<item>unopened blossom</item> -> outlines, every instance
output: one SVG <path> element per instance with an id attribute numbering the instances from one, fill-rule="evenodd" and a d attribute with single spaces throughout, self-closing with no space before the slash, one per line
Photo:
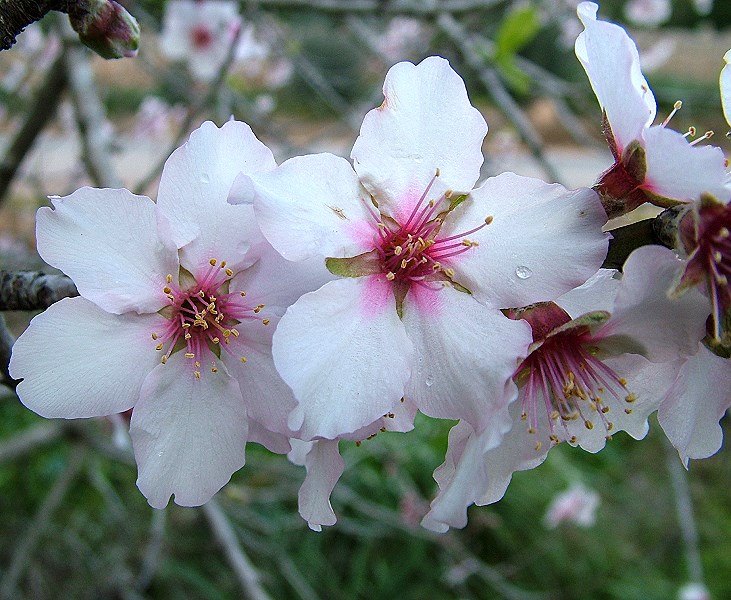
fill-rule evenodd
<path id="1" fill-rule="evenodd" d="M 162 53 L 171 59 L 186 61 L 194 77 L 203 81 L 210 81 L 215 77 L 230 50 L 234 39 L 241 25 L 241 20 L 236 2 L 225 0 L 176 0 L 166 3 L 160 46 Z M 242 41 L 247 41 L 247 36 L 242 35 Z"/>
<path id="2" fill-rule="evenodd" d="M 698 145 L 713 134 L 709 132 L 689 142 L 695 130 L 682 134 L 667 127 L 671 117 L 681 106 L 681 101 L 676 102 L 673 111 L 658 125 L 652 125 L 656 115 L 655 99 L 640 69 L 639 56 L 635 44 L 620 26 L 596 19 L 597 5 L 591 2 L 582 2 L 576 9 L 585 29 L 576 40 L 575 51 L 588 76 L 603 112 L 604 133 L 615 162 L 600 178 L 595 186 L 610 217 L 627 212 L 646 202 L 662 206 L 694 201 L 704 192 L 721 198 L 728 182 L 724 155 L 720 148 Z"/>
<path id="3" fill-rule="evenodd" d="M 489 429 L 479 435 L 469 423 L 462 421 L 451 430 L 445 462 L 434 473 L 439 492 L 423 522 L 425 527 L 439 531 L 466 525 L 466 508 L 471 504 L 486 505 L 501 499 L 515 471 L 531 469 L 541 464 L 552 447 L 564 441 L 593 453 L 601 450 L 615 432 L 625 431 L 637 440 L 643 438 L 648 431 L 647 417 L 659 407 L 666 389 L 660 386 L 667 373 L 677 371 L 676 359 L 695 353 L 704 334 L 707 309 L 701 294 L 695 290 L 679 300 L 671 300 L 667 294 L 668 287 L 676 276 L 680 262 L 671 250 L 657 246 L 647 246 L 635 251 L 625 262 L 623 279 L 619 282 L 611 270 L 602 270 L 585 284 L 557 299 L 555 303 L 532 306 L 520 311 L 513 311 L 513 317 L 527 319 L 531 323 L 534 342 L 513 375 L 520 392 L 510 411 L 512 423 L 497 425 L 509 429 L 498 446 L 495 441 L 499 434 Z"/>
<path id="4" fill-rule="evenodd" d="M 562 523 L 567 522 L 583 527 L 592 527 L 596 520 L 596 511 L 600 502 L 598 493 L 580 484 L 575 484 L 565 491 L 555 496 L 548 508 L 544 517 L 544 524 L 549 529 L 554 529 Z"/>
<path id="5" fill-rule="evenodd" d="M 660 25 L 669 19 L 672 12 L 672 8 L 670 0 L 631 0 L 624 5 L 625 14 L 630 21 L 638 25 L 653 27 Z"/>
<path id="6" fill-rule="evenodd" d="M 470 105 L 464 83 L 443 58 L 431 57 L 416 65 L 404 61 L 391 68 L 384 83 L 384 104 L 367 114 L 351 154 L 354 164 L 327 153 L 292 158 L 271 172 L 252 175 L 257 219 L 265 237 L 284 258 L 294 261 L 318 258 L 339 278 L 300 298 L 284 315 L 275 334 L 273 352 L 278 371 L 293 390 L 298 403 L 288 423 L 306 439 L 333 439 L 356 431 L 392 413 L 405 397 L 430 417 L 463 418 L 481 431 L 515 395 L 511 374 L 531 339 L 528 324 L 506 318 L 499 309 L 552 299 L 586 280 L 601 265 L 608 242 L 599 229 L 606 216 L 592 190 L 571 190 L 507 172 L 473 190 L 483 159 L 480 146 L 488 128 L 480 113 Z"/>
<path id="7" fill-rule="evenodd" d="M 274 157 L 244 123 L 230 121 L 220 128 L 206 121 L 165 163 L 156 202 L 123 189 L 81 188 L 69 196 L 52 198 L 53 208 L 40 208 L 37 217 L 37 243 L 40 256 L 72 278 L 82 296 L 61 300 L 36 317 L 14 346 L 9 371 L 20 380 L 17 393 L 26 406 L 44 417 L 85 418 L 132 411 L 130 432 L 138 468 L 138 486 L 153 507 L 164 507 L 173 493 L 178 505 L 202 505 L 243 465 L 246 440 L 261 442 L 276 451 L 288 451 L 286 418 L 295 400 L 274 369 L 270 351 L 272 330 L 285 308 L 303 291 L 316 288 L 327 278 L 301 264 L 297 272 L 265 243 L 255 227 L 251 205 L 233 206 L 226 202 L 233 182 L 240 173 L 274 169 Z"/>

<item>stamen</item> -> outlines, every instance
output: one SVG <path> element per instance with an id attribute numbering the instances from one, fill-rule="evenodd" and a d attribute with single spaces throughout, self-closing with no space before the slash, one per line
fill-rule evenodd
<path id="1" fill-rule="evenodd" d="M 661 127 L 666 127 L 675 114 L 681 109 L 682 105 L 682 101 L 679 100 L 674 103 L 674 105 L 673 109 L 670 113 L 665 119 L 662 124 Z"/>
<path id="2" fill-rule="evenodd" d="M 711 130 L 705 132 L 702 136 L 690 142 L 690 145 L 693 146 L 704 140 L 711 138 L 714 134 L 715 133 Z"/>

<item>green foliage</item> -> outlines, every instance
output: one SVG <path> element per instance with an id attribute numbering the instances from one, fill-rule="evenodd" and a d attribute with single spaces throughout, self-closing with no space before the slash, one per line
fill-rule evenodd
<path id="1" fill-rule="evenodd" d="M 523 6 L 517 6 L 510 11 L 502 21 L 495 37 L 495 47 L 493 59 L 509 86 L 518 93 L 524 94 L 529 91 L 531 82 L 529 76 L 522 71 L 516 64 L 515 59 L 516 54 L 531 42 L 540 31 L 541 25 L 536 7 L 530 4 Z"/>

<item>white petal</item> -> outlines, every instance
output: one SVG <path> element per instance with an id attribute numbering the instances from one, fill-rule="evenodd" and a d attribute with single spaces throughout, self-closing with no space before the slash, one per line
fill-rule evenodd
<path id="1" fill-rule="evenodd" d="M 301 437 L 306 440 L 318 436 L 331 439 L 369 424 L 391 411 L 404 394 L 404 387 L 411 374 L 413 347 L 397 314 L 390 284 L 384 278 L 374 276 L 365 278 L 336 280 L 326 284 L 319 290 L 306 294 L 287 310 L 274 335 L 273 358 L 278 371 L 294 392 L 299 404 L 290 416 L 289 425 L 294 431 L 302 427 Z"/>
<path id="2" fill-rule="evenodd" d="M 157 205 L 161 231 L 167 232 L 177 248 L 182 248 L 181 262 L 185 268 L 194 273 L 211 259 L 226 260 L 233 270 L 244 261 L 246 253 L 258 235 L 251 206 L 231 206 L 226 200 L 236 178 L 241 172 L 254 173 L 273 169 L 276 165 L 271 151 L 257 139 L 246 122 L 230 121 L 219 128 L 209 120 L 191 134 L 189 140 L 172 154 L 165 164 L 160 182 Z"/>
<path id="3" fill-rule="evenodd" d="M 724 56 L 725 65 L 720 74 L 720 85 L 722 105 L 724 115 L 728 124 L 731 128 L 731 49 Z"/>
<path id="4" fill-rule="evenodd" d="M 641 71 L 639 57 L 636 46 L 623 29 L 615 24 L 596 20 L 597 5 L 590 2 L 582 2 L 576 9 L 585 29 L 578 37 L 575 44 L 575 51 L 586 72 L 600 105 L 606 112 L 620 155 L 625 147 L 632 141 L 640 138 L 643 129 L 649 126 L 655 118 L 656 110 L 655 100 Z"/>
<path id="5" fill-rule="evenodd" d="M 607 219 L 598 196 L 588 188 L 570 191 L 558 184 L 547 184 L 539 180 L 507 172 L 487 180 L 453 211 L 447 221 L 452 236 L 480 225 L 488 215 L 493 216 L 493 222 L 467 238 L 480 244 L 455 258 L 452 265 L 456 272 L 455 280 L 468 288 L 479 301 L 496 308 L 520 307 L 537 302 L 551 300 L 580 285 L 597 272 L 606 256 L 608 237 L 600 229 Z"/>
<path id="6" fill-rule="evenodd" d="M 706 458 L 716 453 L 721 447 L 723 439 L 723 431 L 719 422 L 731 405 L 731 361 L 717 356 L 702 346 L 699 352 L 684 363 L 678 372 L 658 411 L 658 419 L 668 438 L 678 451 L 683 462 L 687 467 L 689 459 Z"/>
<path id="7" fill-rule="evenodd" d="M 162 332 L 165 319 L 157 315 L 116 315 L 105 312 L 85 298 L 67 298 L 55 303 L 44 312 L 34 317 L 28 328 L 14 344 L 9 373 L 15 378 L 24 378 L 16 389 L 21 401 L 29 408 L 44 417 L 79 418 L 103 416 L 126 411 L 136 403 L 144 379 L 160 361 L 160 353 L 155 351 L 156 342 L 151 337 L 152 332 Z"/>
<path id="8" fill-rule="evenodd" d="M 172 59 L 185 59 L 190 51 L 190 32 L 197 22 L 196 2 L 192 0 L 179 0 L 165 5 L 165 11 L 162 31 L 159 42 L 162 53 Z"/>
<path id="9" fill-rule="evenodd" d="M 671 250 L 657 245 L 640 247 L 630 255 L 624 265 L 624 275 L 619 288 L 610 320 L 597 333 L 601 336 L 625 336 L 637 342 L 644 348 L 643 355 L 655 362 L 673 360 L 683 354 L 687 355 L 696 353 L 699 340 L 705 335 L 705 325 L 709 310 L 707 299 L 695 288 L 675 299 L 669 299 L 668 292 L 684 265 Z"/>
<path id="10" fill-rule="evenodd" d="M 148 198 L 135 195 L 125 189 L 98 189 L 85 187 L 64 198 L 52 198 L 54 209 L 43 207 L 38 210 L 36 231 L 38 251 L 46 262 L 61 270 L 73 279 L 80 293 L 106 311 L 118 314 L 131 311 L 144 312 L 155 312 L 168 303 L 162 288 L 166 286 L 165 275 L 178 272 L 177 253 L 165 247 L 157 232 L 154 203 Z"/>
<path id="11" fill-rule="evenodd" d="M 337 440 L 319 440 L 314 443 L 305 460 L 307 475 L 299 491 L 298 499 L 299 513 L 311 529 L 318 532 L 322 530 L 322 525 L 329 526 L 334 525 L 337 520 L 330 504 L 330 496 L 344 469 L 344 462 L 339 453 Z"/>
<path id="12" fill-rule="evenodd" d="M 727 178 L 724 153 L 720 148 L 709 145 L 692 146 L 684 136 L 677 132 L 661 126 L 654 126 L 644 132 L 644 145 L 646 154 L 647 170 L 644 183 L 642 187 L 660 196 L 685 201 L 692 201 L 698 199 L 702 193 L 707 192 L 724 201 L 728 198 Z"/>
<path id="13" fill-rule="evenodd" d="M 374 248 L 373 238 L 376 234 L 375 221 L 369 214 L 364 203 L 371 202 L 351 166 L 346 160 L 331 154 L 314 154 L 289 159 L 273 171 L 250 176 L 256 192 L 254 203 L 258 223 L 265 237 L 284 258 L 295 261 L 313 257 L 340 257 L 353 256 Z"/>
<path id="14" fill-rule="evenodd" d="M 499 310 L 484 307 L 468 294 L 448 287 L 435 291 L 412 287 L 404 301 L 403 321 L 406 331 L 416 350 L 417 366 L 406 388 L 406 396 L 415 403 L 421 412 L 433 417 L 466 420 L 478 433 L 489 426 L 496 414 L 504 410 L 517 394 L 517 389 L 511 378 L 520 360 L 527 355 L 527 349 L 532 340 L 530 327 L 525 321 L 508 319 Z"/>
<path id="15" fill-rule="evenodd" d="M 291 452 L 292 448 L 290 444 L 290 440 L 287 436 L 273 432 L 257 422 L 253 420 L 249 419 L 248 439 L 248 443 L 257 443 L 263 446 L 272 453 L 279 454 L 287 454 Z"/>
<path id="16" fill-rule="evenodd" d="M 257 253 L 260 257 L 255 264 L 236 275 L 230 285 L 231 292 L 245 291 L 252 304 L 265 304 L 267 312 L 279 309 L 282 313 L 304 293 L 318 289 L 328 281 L 333 280 L 334 276 L 328 271 L 322 257 L 316 257 L 304 261 L 294 262 L 286 260 L 265 241 Z"/>
<path id="17" fill-rule="evenodd" d="M 367 113 L 351 154 L 355 168 L 363 183 L 379 202 L 396 209 L 394 217 L 400 217 L 399 211 L 410 211 L 439 168 L 440 175 L 432 191 L 438 196 L 448 189 L 458 192 L 468 192 L 478 179 L 483 161 L 481 146 L 487 131 L 487 125 L 480 112 L 470 104 L 463 80 L 449 65 L 448 61 L 439 57 L 428 57 L 416 66 L 406 61 L 396 64 L 388 72 L 383 88 L 385 99 L 382 106 Z"/>
<path id="18" fill-rule="evenodd" d="M 272 316 L 268 325 L 264 325 L 260 320 L 246 320 L 235 327 L 241 333 L 237 338 L 231 337 L 221 354 L 223 361 L 231 375 L 238 381 L 248 415 L 271 432 L 290 437 L 292 433 L 287 424 L 289 413 L 297 406 L 290 387 L 282 380 L 274 366 L 271 349 L 271 340 L 279 318 Z M 241 361 L 243 356 L 247 362 Z"/>
<path id="19" fill-rule="evenodd" d="M 140 400 L 133 410 L 130 429 L 138 470 L 137 485 L 153 508 L 164 508 L 174 493 L 176 503 L 183 506 L 197 506 L 205 503 L 228 482 L 232 474 L 244 465 L 248 426 L 245 407 L 236 381 L 227 374 L 224 366 L 220 363 L 218 373 L 204 371 L 200 380 L 194 377 L 188 360 L 178 351 L 163 365 L 158 365 L 143 383 Z"/>
<path id="20" fill-rule="evenodd" d="M 619 286 L 621 281 L 616 277 L 617 271 L 613 269 L 600 269 L 596 274 L 580 286 L 564 294 L 556 299 L 556 303 L 568 313 L 574 319 L 591 311 L 607 311 L 611 313 Z"/>

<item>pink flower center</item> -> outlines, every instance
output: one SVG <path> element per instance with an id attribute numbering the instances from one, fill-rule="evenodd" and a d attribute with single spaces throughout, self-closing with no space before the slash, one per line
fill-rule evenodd
<path id="1" fill-rule="evenodd" d="M 397 284 L 409 286 L 414 283 L 431 289 L 440 289 L 429 286 L 429 281 L 441 281 L 454 277 L 454 270 L 448 266 L 454 258 L 475 247 L 479 244 L 464 237 L 478 231 L 492 222 L 493 218 L 489 215 L 479 226 L 459 234 L 443 237 L 439 236 L 443 221 L 453 207 L 449 204 L 453 194 L 448 191 L 436 200 L 425 200 L 439 174 L 438 169 L 413 209 L 408 219 L 402 223 L 367 206 L 375 222 L 377 233 L 374 242 L 381 261 L 381 267 L 387 279 Z"/>
<path id="2" fill-rule="evenodd" d="M 199 50 L 204 50 L 210 47 L 213 41 L 213 35 L 210 29 L 204 24 L 199 24 L 192 28 L 190 33 L 191 39 L 194 47 Z"/>
<path id="3" fill-rule="evenodd" d="M 159 341 L 156 349 L 164 353 L 161 360 L 164 365 L 174 352 L 185 350 L 185 357 L 190 360 L 195 377 L 200 380 L 202 364 L 210 360 L 212 373 L 217 373 L 215 357 L 219 357 L 222 350 L 234 355 L 234 348 L 240 347 L 236 342 L 240 335 L 235 326 L 246 319 L 259 319 L 258 315 L 265 305 L 253 305 L 245 300 L 246 292 L 228 293 L 229 283 L 234 274 L 232 270 L 227 268 L 225 261 L 218 263 L 217 259 L 211 259 L 209 268 L 189 286 L 183 288 L 174 283 L 172 274 L 166 277 L 167 285 L 163 290 L 170 302 L 169 306 L 160 311 L 170 320 L 162 333 L 152 332 L 152 338 Z M 264 326 L 269 323 L 269 319 L 261 319 Z M 246 356 L 238 356 L 239 360 L 246 362 Z"/>
<path id="4" fill-rule="evenodd" d="M 567 423 L 581 419 L 588 430 L 593 430 L 597 416 L 608 436 L 614 425 L 609 419 L 610 405 L 623 406 L 626 414 L 632 414 L 630 406 L 636 399 L 636 395 L 628 393 L 626 381 L 595 356 L 594 341 L 586 327 L 559 333 L 549 337 L 523 361 L 516 371 L 515 380 L 521 387 L 522 419 L 528 422 L 528 433 L 535 434 L 539 426 L 539 411 L 545 410 L 548 418 L 551 441 L 556 445 L 560 440 L 555 430 L 558 423 L 564 429 L 565 437 L 572 444 L 576 443 L 577 437 L 569 433 Z M 541 443 L 537 442 L 536 450 L 540 450 Z"/>

